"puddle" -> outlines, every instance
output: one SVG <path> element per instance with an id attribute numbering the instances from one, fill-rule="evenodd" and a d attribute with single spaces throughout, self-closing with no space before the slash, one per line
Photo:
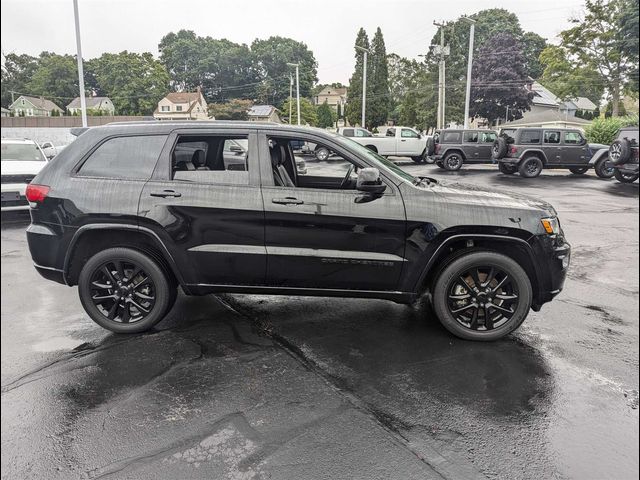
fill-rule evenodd
<path id="1" fill-rule="evenodd" d="M 52 352 L 62 350 L 71 350 L 75 348 L 83 342 L 69 337 L 53 337 L 33 345 L 33 350 L 40 352 Z"/>

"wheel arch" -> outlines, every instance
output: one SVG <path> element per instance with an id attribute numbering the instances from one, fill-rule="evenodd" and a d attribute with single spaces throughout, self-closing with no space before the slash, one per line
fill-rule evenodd
<path id="1" fill-rule="evenodd" d="M 378 150 L 376 146 L 372 144 L 363 145 L 366 146 L 364 147 L 376 153 L 378 153 Z"/>
<path id="2" fill-rule="evenodd" d="M 441 154 L 443 159 L 448 155 L 452 153 L 456 153 L 460 155 L 462 157 L 463 161 L 467 160 L 466 156 L 463 150 L 456 147 L 452 147 L 448 148 Z"/>
<path id="3" fill-rule="evenodd" d="M 75 233 L 69 244 L 63 266 L 63 275 L 65 283 L 71 286 L 77 284 L 81 268 L 88 259 L 96 253 L 106 248 L 123 247 L 134 249 L 150 256 L 179 284 L 185 289 L 185 283 L 182 275 L 173 257 L 163 242 L 152 230 L 135 225 L 123 224 L 91 224 L 80 227 Z"/>
<path id="4" fill-rule="evenodd" d="M 527 149 L 521 154 L 519 163 L 525 160 L 526 158 L 534 156 L 539 158 L 542 162 L 544 166 L 546 166 L 548 162 L 546 155 L 542 150 L 538 149 Z"/>

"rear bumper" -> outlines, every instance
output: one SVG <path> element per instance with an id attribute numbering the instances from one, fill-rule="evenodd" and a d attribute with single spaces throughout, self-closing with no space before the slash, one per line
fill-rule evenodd
<path id="1" fill-rule="evenodd" d="M 498 159 L 497 162 L 502 163 L 514 165 L 520 162 L 520 158 L 516 157 L 505 157 Z"/>
<path id="2" fill-rule="evenodd" d="M 65 284 L 63 266 L 59 260 L 60 256 L 59 252 L 61 247 L 62 237 L 50 228 L 44 225 L 31 223 L 27 229 L 26 234 L 29 248 L 35 268 L 44 278 Z"/>
<path id="3" fill-rule="evenodd" d="M 8 183 L 6 184 L 1 184 L 1 198 L 0 205 L 1 211 L 29 210 L 29 204 L 25 196 L 25 193 L 27 184 L 23 183 Z"/>

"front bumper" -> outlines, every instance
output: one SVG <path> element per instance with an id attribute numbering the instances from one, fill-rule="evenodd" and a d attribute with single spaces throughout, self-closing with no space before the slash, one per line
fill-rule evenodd
<path id="1" fill-rule="evenodd" d="M 538 292 L 532 306 L 535 311 L 539 310 L 542 305 L 550 301 L 562 291 L 570 264 L 571 256 L 571 246 L 566 240 L 563 233 L 556 235 L 550 235 L 544 234 L 533 237 L 532 242 L 532 246 L 537 262 L 536 267 L 538 279 Z"/>
<path id="2" fill-rule="evenodd" d="M 1 186 L 1 198 L 0 205 L 1 211 L 29 210 L 29 204 L 25 196 L 27 184 L 23 183 L 3 183 Z"/>

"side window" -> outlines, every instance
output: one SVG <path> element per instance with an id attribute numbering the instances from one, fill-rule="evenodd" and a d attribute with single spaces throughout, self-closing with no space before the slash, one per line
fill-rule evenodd
<path id="1" fill-rule="evenodd" d="M 356 136 L 359 137 L 371 137 L 371 135 L 368 131 L 361 129 L 356 129 Z"/>
<path id="2" fill-rule="evenodd" d="M 354 135 L 354 129 L 348 128 L 343 130 L 343 135 L 347 137 L 353 137 Z"/>
<path id="3" fill-rule="evenodd" d="M 539 144 L 541 140 L 541 132 L 537 130 L 522 130 L 520 137 L 520 144 Z"/>
<path id="4" fill-rule="evenodd" d="M 244 136 L 204 135 L 185 135 L 179 136 L 172 154 L 172 176 L 174 180 L 214 184 L 230 184 L 245 185 L 249 183 L 248 160 L 250 154 L 248 144 L 248 137 Z"/>
<path id="5" fill-rule="evenodd" d="M 80 167 L 78 174 L 82 176 L 147 180 L 151 176 L 167 137 L 166 135 L 149 135 L 145 136 L 136 136 L 116 137 L 109 139 L 100 145 Z"/>
<path id="6" fill-rule="evenodd" d="M 396 133 L 395 128 L 391 128 L 387 129 L 385 136 L 388 137 L 395 137 L 396 135 Z"/>
<path id="7" fill-rule="evenodd" d="M 544 137 L 543 143 L 548 144 L 559 144 L 560 142 L 560 132 L 558 131 L 545 131 L 544 134 L 543 139 Z"/>
<path id="8" fill-rule="evenodd" d="M 493 132 L 482 132 L 480 141 L 482 142 L 480 143 L 489 143 L 493 144 L 497 138 L 495 133 Z"/>
<path id="9" fill-rule="evenodd" d="M 404 138 L 418 138 L 418 134 L 412 130 L 403 128 L 402 130 L 401 128 L 401 137 Z"/>
<path id="10" fill-rule="evenodd" d="M 460 143 L 461 139 L 461 133 L 459 132 L 444 132 L 440 140 L 441 143 Z"/>
<path id="11" fill-rule="evenodd" d="M 477 143 L 478 141 L 478 132 L 465 132 L 463 137 L 465 143 Z"/>
<path id="12" fill-rule="evenodd" d="M 564 133 L 564 143 L 570 145 L 580 145 L 583 143 L 583 139 L 582 135 L 578 132 L 573 132 L 569 131 Z"/>

